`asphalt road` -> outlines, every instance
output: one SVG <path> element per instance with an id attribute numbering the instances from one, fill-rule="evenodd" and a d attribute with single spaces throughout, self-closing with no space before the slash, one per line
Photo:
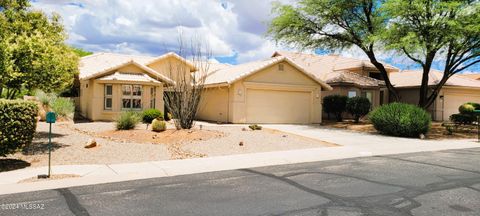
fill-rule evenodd
<path id="1" fill-rule="evenodd" d="M 258 168 L 142 180 L 26 193 L 0 196 L 0 215 L 190 215 L 369 215 L 480 215 L 480 148 L 350 159 Z M 19 209 L 5 209 L 17 206 Z"/>

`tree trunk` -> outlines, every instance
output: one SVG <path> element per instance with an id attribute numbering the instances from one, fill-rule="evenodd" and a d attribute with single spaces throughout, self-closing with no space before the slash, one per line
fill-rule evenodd
<path id="1" fill-rule="evenodd" d="M 388 73 L 385 68 L 383 64 L 377 61 L 376 57 L 373 51 L 365 51 L 370 60 L 370 61 L 380 72 L 383 77 L 387 88 L 389 92 L 391 98 L 393 98 L 393 101 L 399 101 L 400 99 L 400 97 L 396 89 L 392 84 L 388 76 Z"/>
<path id="2" fill-rule="evenodd" d="M 430 52 L 426 57 L 425 62 L 426 63 L 422 65 L 423 70 L 422 79 L 420 88 L 420 92 L 418 106 L 423 108 L 426 109 L 432 105 L 433 101 L 429 102 L 428 98 L 429 98 L 428 92 L 429 88 L 429 73 L 431 69 L 431 65 L 432 65 L 434 59 L 435 53 Z"/>

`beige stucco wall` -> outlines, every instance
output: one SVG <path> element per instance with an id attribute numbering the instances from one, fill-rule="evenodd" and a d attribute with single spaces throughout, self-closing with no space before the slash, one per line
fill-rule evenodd
<path id="1" fill-rule="evenodd" d="M 156 99 L 155 108 L 163 112 L 164 111 L 163 90 L 164 92 L 163 83 L 140 82 L 124 81 L 103 81 L 96 79 L 91 79 L 87 80 L 81 80 L 80 97 L 80 113 L 89 119 L 95 121 L 99 120 L 108 121 L 112 121 L 123 111 L 121 107 L 122 91 L 122 85 L 142 85 L 142 109 L 138 111 L 150 108 L 150 90 L 152 87 L 156 87 Z M 113 93 L 112 100 L 112 110 L 104 110 L 104 98 L 105 84 L 111 84 Z M 143 70 L 132 64 L 106 74 L 107 75 L 116 72 L 116 71 L 132 73 L 145 73 Z"/>
<path id="2" fill-rule="evenodd" d="M 443 87 L 434 103 L 430 106 L 428 110 L 431 114 L 433 120 L 438 121 L 448 121 L 450 116 L 453 114 L 458 113 L 458 107 L 462 104 L 468 102 L 475 102 L 480 103 L 480 88 L 462 88 L 456 87 L 446 86 Z M 400 89 L 399 93 L 401 97 L 401 102 L 417 105 L 419 98 L 419 88 L 407 88 L 405 89 Z"/>
<path id="3" fill-rule="evenodd" d="M 178 82 L 179 80 L 183 80 L 184 78 L 187 83 L 190 83 L 191 79 L 191 70 L 192 68 L 183 62 L 174 57 L 168 57 L 155 62 L 154 62 L 148 65 L 147 66 L 173 80 Z"/>
<path id="4" fill-rule="evenodd" d="M 225 116 L 223 113 L 227 113 L 227 122 L 236 123 L 264 123 L 266 122 L 254 122 L 254 116 L 248 116 L 247 110 L 251 109 L 248 103 L 254 103 L 259 100 L 263 102 L 271 100 L 272 94 L 279 94 L 272 96 L 277 101 L 270 103 L 264 103 L 269 108 L 264 108 L 265 110 L 284 109 L 290 104 L 295 104 L 294 97 L 284 96 L 287 95 L 296 95 L 290 93 L 303 93 L 302 98 L 306 93 L 309 98 L 309 106 L 305 107 L 300 107 L 288 114 L 295 115 L 294 111 L 303 114 L 307 112 L 309 117 L 309 121 L 304 123 L 320 123 L 322 118 L 321 96 L 322 96 L 321 86 L 316 82 L 286 62 L 282 62 L 284 68 L 283 72 L 278 70 L 278 63 L 232 84 L 227 87 L 221 88 L 216 87 L 207 89 L 204 95 L 205 97 L 201 104 L 197 115 L 199 119 L 214 121 L 221 119 L 219 113 Z M 283 115 L 270 115 L 267 123 L 277 122 L 288 123 L 284 120 L 290 118 Z M 257 95 L 253 101 L 248 98 L 249 92 L 257 91 L 264 90 L 269 93 L 263 94 L 270 97 L 264 97 Z M 207 103 L 208 98 L 217 98 L 214 102 Z M 228 100 L 228 107 L 224 104 Z M 285 105 L 279 107 L 279 103 Z M 286 113 L 285 109 L 282 113 Z M 262 112 L 262 110 L 257 111 Z"/>

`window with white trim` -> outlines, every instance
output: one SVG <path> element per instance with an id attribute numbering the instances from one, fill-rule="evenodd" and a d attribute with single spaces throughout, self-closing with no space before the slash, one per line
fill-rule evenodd
<path id="1" fill-rule="evenodd" d="M 155 108 L 156 98 L 156 87 L 151 87 L 150 90 L 150 108 L 154 109 Z"/>
<path id="2" fill-rule="evenodd" d="M 104 87 L 104 110 L 112 110 L 112 106 L 113 102 L 112 103 L 113 93 L 113 88 L 111 84 L 106 84 Z"/>
<path id="3" fill-rule="evenodd" d="M 122 85 L 122 109 L 134 109 L 138 110 L 142 109 L 142 103 L 141 99 L 142 95 L 142 86 L 140 85 Z"/>
<path id="4" fill-rule="evenodd" d="M 351 90 L 349 91 L 348 92 L 348 98 L 356 97 L 357 95 L 357 91 Z"/>
<path id="5" fill-rule="evenodd" d="M 373 99 L 373 95 L 371 91 L 365 91 L 363 92 L 362 93 L 362 97 L 363 97 L 367 98 L 372 104 Z"/>

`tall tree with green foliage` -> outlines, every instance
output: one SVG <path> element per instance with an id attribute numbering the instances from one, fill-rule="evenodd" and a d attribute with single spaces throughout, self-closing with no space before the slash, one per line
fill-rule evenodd
<path id="1" fill-rule="evenodd" d="M 386 19 L 381 13 L 379 9 L 383 1 L 369 0 L 301 0 L 294 5 L 284 5 L 276 3 L 273 10 L 276 16 L 271 22 L 269 28 L 268 32 L 276 41 L 302 48 L 335 50 L 353 47 L 358 47 L 367 55 L 371 62 L 379 71 L 383 77 L 390 94 L 393 99 L 398 100 L 398 93 L 391 83 L 384 66 L 378 59 L 377 55 L 382 42 L 379 37 L 387 28 Z"/>
<path id="2" fill-rule="evenodd" d="M 80 57 L 83 57 L 93 54 L 93 52 L 87 51 L 81 48 L 73 47 L 73 46 L 71 47 L 74 52 Z"/>
<path id="3" fill-rule="evenodd" d="M 0 97 L 15 98 L 21 90 L 27 90 L 40 89 L 49 92 L 59 92 L 71 85 L 74 77 L 78 72 L 78 57 L 75 53 L 65 42 L 67 36 L 57 14 L 48 15 L 31 7 L 28 1 L 24 0 L 0 0 L 0 7 Z"/>
<path id="4" fill-rule="evenodd" d="M 445 84 L 449 78 L 480 62 L 480 1 L 458 0 L 388 0 L 382 6 L 382 10 L 389 21 L 389 27 L 383 37 L 388 48 L 395 49 L 402 52 L 412 60 L 422 66 L 423 71 L 418 106 L 425 108 L 431 106 L 437 97 L 441 89 Z M 435 60 L 443 61 L 444 68 L 441 80 L 435 86 L 429 86 L 429 74 Z"/>

